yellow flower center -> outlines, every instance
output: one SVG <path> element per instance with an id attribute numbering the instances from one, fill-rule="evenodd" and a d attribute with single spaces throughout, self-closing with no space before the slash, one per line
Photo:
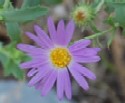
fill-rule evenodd
<path id="1" fill-rule="evenodd" d="M 77 21 L 81 21 L 85 19 L 85 15 L 83 11 L 78 11 L 76 15 L 76 19 Z"/>
<path id="2" fill-rule="evenodd" d="M 71 56 L 67 49 L 63 48 L 56 48 L 52 50 L 50 54 L 51 61 L 54 66 L 58 68 L 63 68 L 67 66 L 70 62 L 71 60 Z"/>

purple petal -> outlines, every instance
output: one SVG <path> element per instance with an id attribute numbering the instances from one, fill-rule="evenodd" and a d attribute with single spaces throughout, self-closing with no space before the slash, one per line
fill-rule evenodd
<path id="1" fill-rule="evenodd" d="M 76 62 L 83 63 L 92 63 L 100 61 L 100 57 L 98 56 L 87 56 L 89 57 L 85 56 L 87 57 L 75 56 L 73 57 Z"/>
<path id="2" fill-rule="evenodd" d="M 77 82 L 84 90 L 88 90 L 89 88 L 88 84 L 83 76 L 77 71 L 76 72 L 77 65 L 73 65 L 72 68 L 69 69 L 72 75 Z"/>
<path id="3" fill-rule="evenodd" d="M 64 94 L 64 79 L 65 75 L 64 77 L 64 71 L 60 70 L 58 70 L 57 81 L 57 95 L 60 100 L 63 98 Z"/>
<path id="4" fill-rule="evenodd" d="M 89 40 L 82 39 L 82 40 L 77 41 L 72 45 L 69 47 L 69 49 L 71 52 L 79 50 L 85 48 L 89 45 L 90 45 L 91 41 Z"/>
<path id="5" fill-rule="evenodd" d="M 62 20 L 60 21 L 59 22 L 57 28 L 57 43 L 61 45 L 64 45 L 65 38 L 64 37 L 65 32 L 64 21 Z"/>
<path id="6" fill-rule="evenodd" d="M 64 80 L 65 78 L 65 84 L 64 82 L 65 87 L 64 90 L 65 88 L 65 93 L 67 98 L 70 99 L 72 98 L 71 86 L 71 82 L 69 74 L 67 70 L 66 69 L 64 76 L 65 74 L 64 78 L 65 76 Z"/>
<path id="7" fill-rule="evenodd" d="M 28 32 L 26 32 L 26 35 L 31 39 L 39 46 L 43 48 L 46 48 L 46 45 L 36 36 L 32 33 Z"/>
<path id="8" fill-rule="evenodd" d="M 32 54 L 28 53 L 27 55 L 31 57 L 33 58 L 31 59 L 36 59 L 42 62 L 44 61 L 48 61 L 47 54 L 48 53 L 44 53 L 40 55 L 38 54 Z"/>
<path id="9" fill-rule="evenodd" d="M 97 55 L 97 54 L 100 50 L 100 48 L 83 48 L 85 49 L 80 49 L 82 50 L 72 52 L 73 55 L 76 56 L 81 56 L 85 57 L 88 56 L 92 56 Z"/>
<path id="10" fill-rule="evenodd" d="M 42 54 L 44 54 L 42 53 L 46 51 L 40 48 L 38 48 L 34 46 L 26 44 L 19 44 L 18 43 L 17 48 L 24 52 L 37 55 Z"/>
<path id="11" fill-rule="evenodd" d="M 43 87 L 44 84 L 48 78 L 48 77 L 51 73 L 52 72 L 48 72 L 45 77 L 42 78 L 42 80 L 35 84 L 35 87 L 36 89 L 41 91 Z"/>
<path id="12" fill-rule="evenodd" d="M 74 68 L 74 69 L 84 76 L 92 80 L 95 80 L 96 78 L 95 74 L 88 69 L 84 67 L 83 68 L 80 64 L 76 63 L 75 64 L 77 68 Z"/>
<path id="13" fill-rule="evenodd" d="M 32 68 L 27 74 L 28 77 L 31 77 L 35 75 L 38 71 L 36 68 Z"/>
<path id="14" fill-rule="evenodd" d="M 34 85 L 36 87 L 34 88 L 41 91 L 43 86 L 43 80 L 45 77 L 43 79 L 38 82 Z"/>
<path id="15" fill-rule="evenodd" d="M 34 60 L 26 62 L 20 64 L 20 68 L 24 69 L 35 68 L 36 68 L 45 64 L 49 62 L 47 61 L 42 61 L 38 59 L 36 60 Z"/>
<path id="16" fill-rule="evenodd" d="M 75 26 L 74 22 L 72 20 L 67 24 L 66 29 L 66 33 L 62 35 L 66 36 L 65 37 L 65 45 L 68 45 L 72 38 L 74 32 Z"/>
<path id="17" fill-rule="evenodd" d="M 41 80 L 43 80 L 41 79 L 47 75 L 47 73 L 52 72 L 52 70 L 49 66 L 45 65 L 41 67 L 40 71 L 38 71 L 38 73 L 33 77 L 32 78 L 29 82 L 28 85 L 31 86 L 32 86 Z"/>
<path id="18" fill-rule="evenodd" d="M 50 16 L 48 19 L 47 25 L 48 23 L 48 28 L 50 36 L 53 42 L 57 41 L 56 40 L 57 35 L 54 23 L 52 18 Z"/>
<path id="19" fill-rule="evenodd" d="M 46 94 L 50 91 L 54 84 L 57 78 L 57 71 L 55 69 L 48 77 L 48 78 L 43 86 L 42 93 L 43 96 L 48 95 Z"/>
<path id="20" fill-rule="evenodd" d="M 35 31 L 37 34 L 40 40 L 44 43 L 46 47 L 51 48 L 52 44 L 52 42 L 46 33 L 37 25 L 34 26 Z"/>

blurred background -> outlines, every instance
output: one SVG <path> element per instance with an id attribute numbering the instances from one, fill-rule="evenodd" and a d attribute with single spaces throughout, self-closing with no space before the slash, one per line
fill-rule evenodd
<path id="1" fill-rule="evenodd" d="M 125 20 L 125 0 L 11 0 L 11 6 L 6 6 L 5 1 L 7 2 L 10 0 L 0 0 L 0 62 L 0 103 L 125 103 L 125 34 L 124 30 Z M 88 80 L 90 87 L 89 91 L 85 91 L 80 88 L 74 80 L 72 80 L 73 97 L 70 101 L 65 99 L 61 101 L 58 100 L 56 94 L 56 89 L 54 88 L 47 96 L 43 97 L 41 96 L 40 92 L 36 90 L 32 86 L 32 88 L 27 86 L 27 81 L 30 79 L 25 76 L 27 71 L 22 71 L 18 66 L 20 62 L 30 59 L 23 54 L 19 52 L 16 48 L 16 44 L 20 42 L 34 44 L 34 42 L 28 38 L 25 34 L 26 30 L 34 33 L 33 27 L 34 23 L 40 25 L 43 29 L 47 31 L 47 24 L 46 26 L 47 17 L 50 16 L 54 19 L 56 25 L 60 19 L 64 19 L 67 24 L 68 20 L 72 19 L 72 12 L 78 5 L 84 3 L 89 5 L 94 3 L 99 9 L 92 21 L 95 26 L 94 27 L 87 25 L 88 26 L 80 25 L 82 26 L 76 25 L 75 32 L 72 41 L 73 42 L 77 40 L 82 39 L 85 37 L 90 37 L 93 41 L 92 47 L 99 47 L 102 49 L 99 55 L 101 56 L 101 60 L 99 63 L 87 64 L 85 65 L 92 71 L 96 74 L 98 80 L 94 81 Z M 107 32 L 106 30 L 113 27 L 115 28 L 113 32 Z M 37 8 L 37 4 L 44 8 Z M 93 35 L 97 38 L 91 38 L 90 35 Z M 34 10 L 37 14 L 32 14 Z M 9 13 L 1 13 L 5 11 Z M 16 11 L 14 11 L 16 7 Z"/>

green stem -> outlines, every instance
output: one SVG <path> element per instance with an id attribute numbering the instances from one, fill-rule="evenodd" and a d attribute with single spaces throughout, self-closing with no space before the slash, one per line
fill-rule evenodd
<path id="1" fill-rule="evenodd" d="M 3 7 L 5 9 L 7 9 L 8 8 L 10 4 L 10 0 L 5 0 Z"/>
<path id="2" fill-rule="evenodd" d="M 108 44 L 108 48 L 109 48 L 115 36 L 115 30 L 113 30 L 110 38 L 108 41 L 107 46 Z"/>
<path id="3" fill-rule="evenodd" d="M 84 38 L 86 39 L 93 39 L 94 38 L 102 35 L 113 30 L 114 30 L 114 28 L 110 28 L 110 29 L 100 32 L 99 32 L 87 37 Z"/>
<path id="4" fill-rule="evenodd" d="M 101 31 L 97 29 L 97 26 L 96 28 L 94 21 L 93 23 L 92 21 L 90 26 L 94 32 L 99 32 Z"/>
<path id="5" fill-rule="evenodd" d="M 105 1 L 106 0 L 101 0 L 101 2 L 97 5 L 96 9 L 96 13 L 99 12 L 103 5 Z"/>
<path id="6" fill-rule="evenodd" d="M 98 46 L 101 48 L 103 47 L 99 40 L 99 37 L 96 37 L 96 41 Z"/>

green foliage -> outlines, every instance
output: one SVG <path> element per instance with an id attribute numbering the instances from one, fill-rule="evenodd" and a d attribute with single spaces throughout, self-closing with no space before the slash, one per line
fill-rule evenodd
<path id="1" fill-rule="evenodd" d="M 32 3 L 31 0 L 24 0 L 24 1 L 21 8 L 25 8 L 34 6 L 39 5 L 40 5 L 42 0 L 32 0 Z"/>
<path id="2" fill-rule="evenodd" d="M 51 5 L 55 5 L 60 3 L 64 0 L 42 0 L 42 2 L 48 5 L 53 4 Z"/>
<path id="3" fill-rule="evenodd" d="M 0 0 L 0 9 L 3 5 L 5 0 Z"/>
<path id="4" fill-rule="evenodd" d="M 106 5 L 106 11 L 110 14 L 115 14 L 113 15 L 112 16 L 111 18 L 114 23 L 115 25 L 115 23 L 119 23 L 119 26 L 123 27 L 124 29 L 125 25 L 125 19 L 124 21 L 125 15 L 125 1 L 123 0 L 109 0 L 111 1 L 107 0 L 105 1 Z"/>
<path id="5" fill-rule="evenodd" d="M 96 16 L 101 9 L 103 10 L 103 9 L 107 12 L 108 16 L 104 21 L 105 24 L 111 26 L 108 30 L 103 30 L 105 31 L 98 30 L 96 26 L 95 27 L 94 23 L 91 23 L 90 26 L 91 28 L 95 33 L 92 35 L 85 37 L 85 39 L 95 39 L 95 41 L 97 37 L 98 38 L 103 35 L 108 33 L 111 36 L 108 36 L 109 38 L 107 42 L 107 44 L 108 48 L 111 44 L 116 33 L 114 32 L 118 29 L 117 28 L 121 27 L 123 30 L 122 34 L 125 34 L 124 30 L 125 32 L 125 0 L 93 0 L 95 1 L 91 4 L 95 9 L 96 7 Z"/>
<path id="6" fill-rule="evenodd" d="M 32 3 L 31 0 L 24 0 L 23 5 L 22 3 L 22 8 L 25 8 L 34 6 L 42 4 L 43 6 L 43 4 L 48 5 L 55 5 L 61 3 L 62 3 L 63 0 L 32 0 Z"/>
<path id="7" fill-rule="evenodd" d="M 26 8 L 22 9 L 16 10 L 9 11 L 11 10 L 7 10 L 1 14 L 6 22 L 11 22 L 9 21 L 14 22 L 24 22 L 34 20 L 38 17 L 45 15 L 47 12 L 47 8 L 42 7 L 38 6 L 34 7 Z"/>
<path id="8" fill-rule="evenodd" d="M 12 43 L 4 47 L 0 47 L 0 61 L 1 61 L 3 65 L 4 71 L 5 76 L 13 75 L 15 78 L 19 79 L 23 79 L 24 77 L 24 72 L 19 68 L 19 64 L 23 61 L 27 60 L 29 58 L 27 57 L 23 54 L 23 53 L 19 51 L 15 48 L 15 44 L 12 44 Z"/>
<path id="9" fill-rule="evenodd" d="M 112 3 L 110 4 L 114 7 L 115 11 L 114 9 L 115 15 L 113 19 L 114 19 L 114 22 L 117 22 L 121 25 L 119 26 L 125 27 L 125 3 Z"/>
<path id="10" fill-rule="evenodd" d="M 21 41 L 21 37 L 20 32 L 21 34 L 20 25 L 21 23 L 32 21 L 46 14 L 47 14 L 48 10 L 47 8 L 40 6 L 41 0 L 32 0 L 32 3 L 31 0 L 24 0 L 22 7 L 19 9 L 14 8 L 11 3 L 10 0 L 0 0 L 0 22 L 1 20 L 5 24 L 7 32 L 12 41 L 10 44 L 4 47 L 5 46 L 0 45 L 0 61 L 1 61 L 3 65 L 4 71 L 5 76 L 13 75 L 15 78 L 19 79 L 23 79 L 24 77 L 24 72 L 19 68 L 19 64 L 27 59 L 28 59 L 23 53 L 19 51 L 15 48 L 17 43 Z"/>
<path id="11" fill-rule="evenodd" d="M 16 41 L 20 41 L 21 37 L 20 39 L 20 32 L 21 34 L 20 27 L 19 23 L 22 23 L 35 20 L 35 19 L 44 15 L 47 14 L 48 10 L 48 9 L 39 5 L 40 1 L 41 0 L 36 0 L 36 1 L 34 0 L 34 2 L 32 2 L 29 0 L 25 0 L 21 8 L 19 9 L 14 8 L 9 0 L 5 0 L 5 1 L 1 9 L 0 10 L 0 20 L 4 21 L 6 25 L 7 30 L 7 34 L 10 36 L 11 40 Z M 2 5 L 2 2 L 1 3 Z"/>
<path id="12" fill-rule="evenodd" d="M 6 22 L 6 26 L 8 35 L 10 36 L 11 40 L 15 41 L 19 41 L 17 42 L 21 41 L 20 30 L 19 24 L 15 22 Z M 15 28 L 16 28 L 16 29 L 15 30 Z"/>

